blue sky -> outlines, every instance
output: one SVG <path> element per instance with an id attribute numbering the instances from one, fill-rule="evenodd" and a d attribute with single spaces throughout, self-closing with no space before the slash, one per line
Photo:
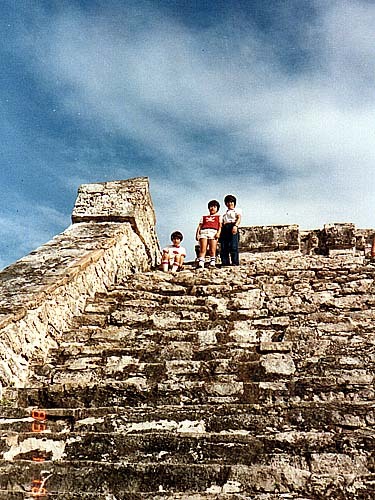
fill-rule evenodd
<path id="1" fill-rule="evenodd" d="M 247 225 L 298 223 L 304 228 L 315 228 L 329 222 L 354 222 L 359 227 L 374 227 L 373 206 L 375 151 L 375 30 L 375 3 L 363 0 L 251 0 L 153 0 L 3 0 L 0 5 L 1 49 L 0 96 L 0 176 L 0 268 L 16 260 L 68 227 L 79 184 L 149 175 L 162 246 L 166 243 L 172 230 L 179 229 L 185 234 L 185 243 L 191 257 L 196 224 L 211 198 L 221 201 L 228 192 L 237 195 Z"/>

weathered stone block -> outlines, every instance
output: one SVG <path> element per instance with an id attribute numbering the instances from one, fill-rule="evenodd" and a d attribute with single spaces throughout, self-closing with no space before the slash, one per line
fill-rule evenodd
<path id="1" fill-rule="evenodd" d="M 267 252 L 274 251 L 299 250 L 300 246 L 299 239 L 299 229 L 298 225 L 276 225 L 272 226 L 262 226 L 240 227 L 240 252 Z"/>
<path id="2" fill-rule="evenodd" d="M 332 224 L 324 224 L 323 235 L 326 247 L 329 255 L 332 256 L 343 253 L 344 252 L 354 254 L 355 250 L 356 243 L 355 230 L 355 225 L 351 223 L 336 223 Z"/>
<path id="3" fill-rule="evenodd" d="M 160 249 L 155 229 L 156 218 L 149 190 L 149 181 L 147 177 L 138 177 L 133 179 L 82 185 L 79 187 L 77 199 L 72 214 L 72 222 L 129 222 L 132 226 L 134 231 L 144 243 L 150 259 L 150 264 L 154 265 L 160 261 Z"/>

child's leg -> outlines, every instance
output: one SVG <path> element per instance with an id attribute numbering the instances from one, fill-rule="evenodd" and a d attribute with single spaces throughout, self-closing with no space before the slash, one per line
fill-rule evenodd
<path id="1" fill-rule="evenodd" d="M 164 272 L 168 272 L 169 268 L 169 254 L 165 252 L 163 252 L 162 256 L 162 260 L 161 267 Z"/>
<path id="2" fill-rule="evenodd" d="M 183 260 L 181 255 L 177 255 L 174 260 L 172 268 L 172 272 L 176 272 L 178 269 L 182 267 L 182 260 Z"/>
<path id="3" fill-rule="evenodd" d="M 239 265 L 239 236 L 238 231 L 236 234 L 232 234 L 230 245 L 230 251 L 231 261 L 232 265 L 237 266 Z"/>
<path id="4" fill-rule="evenodd" d="M 209 248 L 210 262 L 210 266 L 214 267 L 216 264 L 216 255 L 217 243 L 218 243 L 216 239 L 210 239 L 209 242 Z"/>
<path id="5" fill-rule="evenodd" d="M 216 239 L 210 239 L 209 242 L 209 253 L 210 257 L 215 257 L 216 255 L 217 243 L 218 243 Z"/>
<path id="6" fill-rule="evenodd" d="M 223 266 L 229 265 L 229 246 L 227 226 L 223 226 L 220 240 L 221 246 L 220 256 L 221 258 L 221 262 Z"/>
<path id="7" fill-rule="evenodd" d="M 199 258 L 205 258 L 205 257 L 207 250 L 207 246 L 208 242 L 207 238 L 201 238 L 200 240 L 199 238 L 200 249 L 199 254 Z"/>
<path id="8" fill-rule="evenodd" d="M 207 238 L 200 238 L 199 241 L 200 247 L 198 265 L 201 268 L 205 267 L 204 266 L 205 258 L 207 250 L 207 246 L 208 242 Z"/>

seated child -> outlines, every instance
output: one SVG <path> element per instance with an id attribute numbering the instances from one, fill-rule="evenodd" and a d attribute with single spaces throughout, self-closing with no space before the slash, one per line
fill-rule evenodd
<path id="1" fill-rule="evenodd" d="M 185 256 L 186 256 L 186 251 L 184 247 L 180 246 L 181 241 L 183 240 L 183 236 L 181 232 L 176 231 L 171 234 L 171 238 L 172 244 L 165 247 L 162 251 L 162 269 L 164 272 L 168 272 L 168 270 L 175 272 L 182 269 Z"/>
<path id="2" fill-rule="evenodd" d="M 215 200 L 212 200 L 208 203 L 209 215 L 202 216 L 196 231 L 196 239 L 199 243 L 200 247 L 198 261 L 198 268 L 204 269 L 205 258 L 208 246 L 210 258 L 210 267 L 215 267 L 216 263 L 216 251 L 219 237 L 220 237 L 222 221 L 221 216 L 217 213 L 220 208 L 219 202 Z"/>

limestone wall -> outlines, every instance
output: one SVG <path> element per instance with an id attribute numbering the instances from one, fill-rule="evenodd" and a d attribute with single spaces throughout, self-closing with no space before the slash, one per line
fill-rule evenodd
<path id="1" fill-rule="evenodd" d="M 155 228 L 156 221 L 154 209 L 149 190 L 149 180 L 145 176 L 124 181 L 116 181 L 82 185 L 79 187 L 78 195 L 72 215 L 72 223 L 93 221 L 98 222 L 129 222 L 143 243 L 149 258 L 149 262 L 152 266 L 159 258 L 159 246 Z"/>
<path id="2" fill-rule="evenodd" d="M 322 229 L 304 230 L 300 230 L 299 225 L 282 225 L 260 226 L 240 227 L 240 253 L 258 253 L 280 251 L 287 251 L 300 252 L 306 255 L 318 254 L 332 257 L 342 254 L 360 254 L 364 256 L 369 255 L 372 241 L 375 235 L 375 229 L 359 229 L 352 223 L 334 223 L 330 224 L 325 224 Z"/>
<path id="3" fill-rule="evenodd" d="M 71 319 L 82 311 L 87 298 L 99 291 L 104 291 L 117 280 L 121 280 L 128 274 L 149 269 L 157 263 L 160 252 L 155 230 L 155 216 L 148 188 L 148 179 L 140 178 L 127 181 L 81 186 L 73 213 L 73 225 L 44 245 L 0 272 L 0 385 L 13 385 L 22 386 L 28 375 L 28 364 L 31 356 L 42 361 L 49 348 L 55 346 L 61 341 Z"/>
<path id="4" fill-rule="evenodd" d="M 240 230 L 240 249 L 241 253 L 250 252 L 248 253 L 265 252 L 287 250 L 300 250 L 300 234 L 298 225 L 273 225 L 271 226 L 260 226 L 242 227 Z"/>

